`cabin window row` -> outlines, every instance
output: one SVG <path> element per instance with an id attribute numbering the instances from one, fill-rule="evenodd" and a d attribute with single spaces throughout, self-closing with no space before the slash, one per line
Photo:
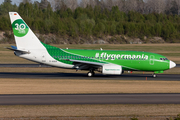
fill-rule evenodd
<path id="1" fill-rule="evenodd" d="M 104 59 L 108 60 L 109 59 L 114 59 L 112 60 L 116 59 L 116 58 L 110 57 L 82 57 L 68 56 L 52 56 L 55 58 L 67 58 L 65 59 L 70 58 L 83 59 Z M 121 60 L 119 59 L 123 60 L 121 59 L 126 60 L 146 60 L 146 58 L 119 58 L 121 57 L 117 58 L 118 59 Z"/>
<path id="2" fill-rule="evenodd" d="M 166 58 L 160 58 L 160 60 L 164 60 L 162 61 L 169 60 Z"/>

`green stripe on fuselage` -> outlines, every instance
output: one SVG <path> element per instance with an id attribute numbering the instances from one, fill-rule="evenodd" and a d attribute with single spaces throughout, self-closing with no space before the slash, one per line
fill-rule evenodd
<path id="1" fill-rule="evenodd" d="M 106 62 L 91 58 L 90 59 L 87 52 L 86 55 L 72 53 L 59 48 L 52 46 L 42 43 L 45 47 L 50 55 L 52 57 L 58 61 L 62 62 L 63 63 L 72 65 L 73 63 L 73 62 L 65 60 L 65 59 L 69 59 L 78 60 L 91 62 L 102 63 L 106 64 Z"/>

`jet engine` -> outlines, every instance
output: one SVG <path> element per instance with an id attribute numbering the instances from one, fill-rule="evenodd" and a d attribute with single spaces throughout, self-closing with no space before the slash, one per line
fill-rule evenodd
<path id="1" fill-rule="evenodd" d="M 98 71 L 103 73 L 101 74 L 110 75 L 121 75 L 122 73 L 122 66 L 111 64 L 107 64 L 103 65 L 102 67 L 98 68 Z"/>

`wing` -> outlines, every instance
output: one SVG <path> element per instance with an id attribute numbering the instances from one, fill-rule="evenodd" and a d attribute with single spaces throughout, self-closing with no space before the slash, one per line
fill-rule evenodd
<path id="1" fill-rule="evenodd" d="M 76 70 L 94 70 L 99 68 L 103 66 L 105 63 L 102 63 L 92 62 L 79 60 L 65 59 L 68 61 L 74 62 L 72 63 L 76 66 L 74 67 L 78 69 Z"/>

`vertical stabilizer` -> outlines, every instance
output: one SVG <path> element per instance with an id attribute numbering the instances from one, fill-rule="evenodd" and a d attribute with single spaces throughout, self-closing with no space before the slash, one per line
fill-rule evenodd
<path id="1" fill-rule="evenodd" d="M 35 49 L 44 49 L 44 47 L 41 43 L 40 41 L 36 36 L 25 22 L 20 16 L 17 12 L 9 12 L 9 14 L 11 22 L 12 27 L 14 34 L 16 44 L 18 49 L 20 50 Z"/>

